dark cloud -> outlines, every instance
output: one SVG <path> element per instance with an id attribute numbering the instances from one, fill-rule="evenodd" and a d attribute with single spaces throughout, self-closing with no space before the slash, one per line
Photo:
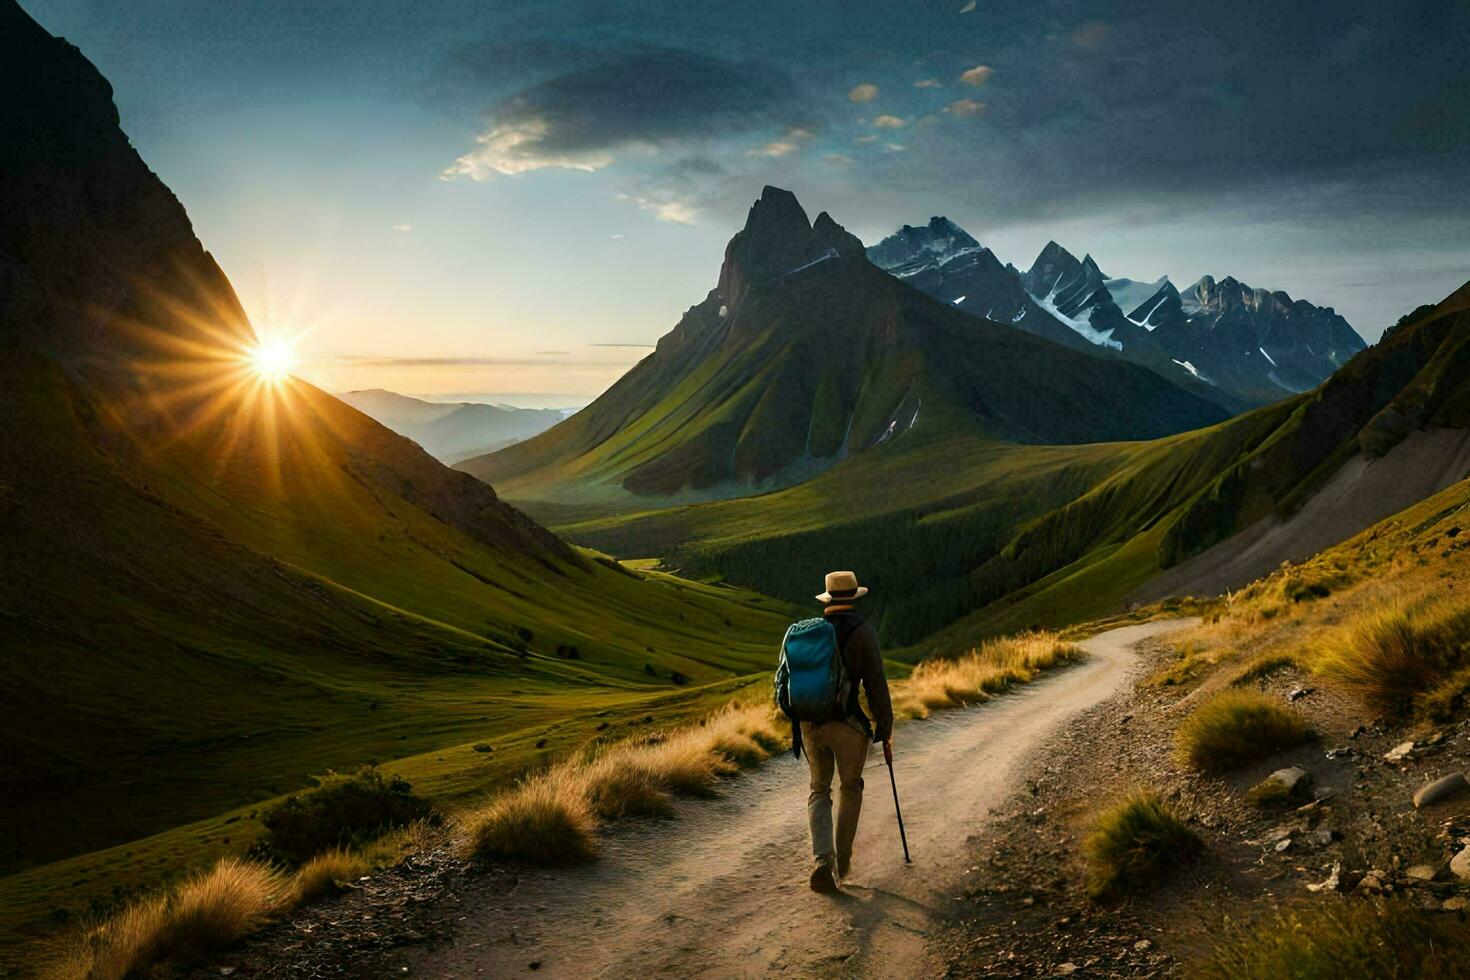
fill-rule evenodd
<path id="1" fill-rule="evenodd" d="M 493 174 L 513 174 L 550 167 L 579 170 L 601 170 L 626 148 L 656 148 L 685 141 L 727 137 L 744 132 L 797 124 L 801 108 L 791 76 L 776 67 L 748 61 L 736 61 L 676 48 L 644 46 L 618 53 L 540 81 L 501 100 L 486 111 L 487 124 L 474 151 L 460 158 L 446 173 L 482 179 Z"/>
<path id="2" fill-rule="evenodd" d="M 985 86 L 986 118 L 981 125 L 934 128 L 901 164 L 879 165 L 879 178 L 910 186 L 951 186 L 961 173 L 986 175 L 974 193 L 996 215 L 1037 216 L 1056 208 L 1110 208 L 1122 197 L 1150 197 L 1238 191 L 1269 193 L 1319 182 L 1374 183 L 1387 171 L 1399 176 L 1470 173 L 1470 4 L 1386 3 L 1350 0 L 1327 7 L 1244 0 L 1225 8 L 1196 0 L 1185 4 L 1102 2 L 1046 6 L 1007 24 L 985 62 L 994 69 Z"/>

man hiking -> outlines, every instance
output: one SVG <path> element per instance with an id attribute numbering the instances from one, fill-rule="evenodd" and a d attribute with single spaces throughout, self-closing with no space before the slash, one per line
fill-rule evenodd
<path id="1" fill-rule="evenodd" d="M 893 717 L 891 703 L 875 631 L 854 609 L 853 603 L 868 592 L 851 571 L 834 571 L 825 576 L 825 591 L 814 597 L 825 605 L 822 619 L 807 619 L 791 626 L 784 638 L 776 680 L 777 703 L 792 722 L 793 750 L 798 756 L 805 750 L 810 773 L 808 818 L 814 865 L 808 882 L 814 891 L 832 893 L 849 870 L 864 788 L 863 771 L 871 742 L 891 743 Z M 834 770 L 840 780 L 834 837 L 831 792 Z M 859 702 L 860 686 L 874 715 L 870 722 Z"/>

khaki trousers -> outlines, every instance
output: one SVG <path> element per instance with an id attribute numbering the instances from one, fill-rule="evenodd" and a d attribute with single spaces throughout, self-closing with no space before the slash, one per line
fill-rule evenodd
<path id="1" fill-rule="evenodd" d="M 817 725 L 807 722 L 801 723 L 803 745 L 810 772 L 810 793 L 808 803 L 809 830 L 814 857 L 835 856 L 838 874 L 845 875 L 849 868 L 853 843 L 861 809 L 864 782 L 862 776 L 869 749 L 869 737 L 853 725 L 844 721 L 832 721 Z M 840 780 L 834 837 L 831 790 L 834 769 Z"/>

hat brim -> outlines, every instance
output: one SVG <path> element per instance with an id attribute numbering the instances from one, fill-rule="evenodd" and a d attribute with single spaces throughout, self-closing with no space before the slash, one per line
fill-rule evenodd
<path id="1" fill-rule="evenodd" d="M 859 598 L 865 595 L 869 592 L 868 588 L 863 586 L 859 586 L 853 595 L 848 596 L 834 597 L 830 592 L 826 592 L 816 595 L 814 598 L 822 603 L 843 602 Z"/>

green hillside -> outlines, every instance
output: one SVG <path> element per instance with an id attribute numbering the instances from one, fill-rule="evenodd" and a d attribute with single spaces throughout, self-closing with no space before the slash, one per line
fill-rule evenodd
<path id="1" fill-rule="evenodd" d="M 223 853 L 242 852 L 261 829 L 254 816 L 263 802 L 310 784 L 313 775 L 380 762 L 444 804 L 487 790 L 557 752 L 689 715 L 765 669 L 792 610 L 760 595 L 637 571 L 566 545 L 470 476 L 447 469 L 415 445 L 310 384 L 264 381 L 248 364 L 254 333 L 225 276 L 195 237 L 182 206 L 141 161 L 120 129 L 109 85 L 74 47 L 44 32 L 9 0 L 0 3 L 0 284 L 0 674 L 0 945 L 13 958 L 17 938 L 39 935 L 134 888 L 155 886 Z"/>
<path id="2" fill-rule="evenodd" d="M 1363 352 L 1315 392 L 1202 429 L 1148 442 L 1049 447 L 1018 445 L 968 435 L 915 437 L 860 455 L 801 485 L 759 496 L 581 520 L 573 509 L 547 513 L 569 538 L 622 555 L 659 555 L 683 573 L 739 582 L 793 600 L 803 597 L 814 570 L 852 565 L 873 583 L 882 631 L 889 643 L 937 645 L 1038 624 L 1057 625 L 1107 613 L 1152 576 L 1270 515 L 1291 513 L 1355 453 L 1386 454 L 1409 432 L 1424 426 L 1463 428 L 1470 424 L 1468 289 L 1463 289 L 1379 346 Z"/>
<path id="3" fill-rule="evenodd" d="M 457 464 L 517 501 L 631 509 L 742 494 L 790 485 L 876 447 L 941 434 L 968 434 L 1024 444 L 1054 444 L 1157 437 L 1221 420 L 1226 412 L 1139 366 L 1100 358 L 959 311 L 929 297 L 871 265 L 846 233 L 823 213 L 812 225 L 791 193 L 768 187 L 728 252 L 719 287 L 689 312 L 648 357 L 587 408 L 544 434 L 491 455 Z"/>

